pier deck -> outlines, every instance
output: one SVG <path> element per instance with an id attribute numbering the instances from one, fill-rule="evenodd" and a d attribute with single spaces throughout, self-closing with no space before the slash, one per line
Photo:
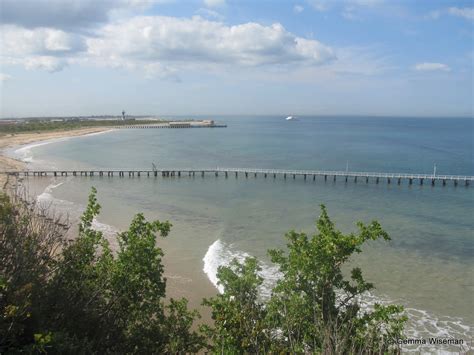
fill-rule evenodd
<path id="1" fill-rule="evenodd" d="M 0 171 L 1 174 L 27 177 L 62 176 L 91 177 L 95 176 L 106 177 L 139 177 L 143 176 L 150 177 L 167 177 L 196 176 L 196 175 L 204 177 L 208 175 L 215 176 L 224 175 L 226 178 L 233 174 L 237 178 L 240 176 L 247 178 L 260 176 L 264 178 L 277 178 L 277 176 L 283 179 L 301 177 L 305 180 L 308 179 L 316 180 L 316 177 L 322 177 L 325 181 L 329 180 L 336 181 L 341 179 L 346 182 L 350 180 L 356 183 L 359 181 L 367 183 L 374 182 L 377 184 L 383 181 L 389 184 L 394 183 L 399 184 L 403 181 L 407 181 L 411 186 L 415 181 L 422 185 L 426 182 L 434 186 L 437 181 L 444 186 L 448 181 L 453 183 L 456 187 L 460 182 L 467 186 L 474 181 L 474 176 L 460 175 L 449 175 L 405 173 L 365 172 L 313 170 L 257 169 L 253 168 L 215 168 L 205 168 L 157 169 L 153 170 L 141 169 L 132 169 L 70 170 L 36 170 L 14 171 Z"/>

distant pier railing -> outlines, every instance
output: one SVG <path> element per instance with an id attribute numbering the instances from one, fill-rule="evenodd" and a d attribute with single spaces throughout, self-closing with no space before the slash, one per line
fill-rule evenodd
<path id="1" fill-rule="evenodd" d="M 144 124 L 122 125 L 112 126 L 109 128 L 118 129 L 175 129 L 198 128 L 225 128 L 228 126 L 224 124 L 175 124 L 164 123 L 160 124 Z"/>
<path id="2" fill-rule="evenodd" d="M 456 186 L 461 183 L 468 187 L 474 180 L 474 176 L 403 173 L 365 172 L 310 170 L 259 169 L 251 168 L 188 168 L 186 169 L 169 169 L 139 170 L 135 169 L 67 170 L 36 170 L 14 171 L 0 171 L 0 174 L 6 174 L 14 176 L 32 177 L 59 176 L 91 177 L 95 176 L 104 177 L 140 177 L 144 176 L 149 177 L 156 177 L 160 176 L 164 178 L 188 176 L 192 177 L 199 176 L 203 177 L 211 175 L 217 177 L 221 175 L 227 178 L 230 176 L 250 178 L 248 177 L 278 178 L 289 179 L 299 177 L 305 180 L 312 179 L 314 182 L 318 176 L 326 181 L 334 181 L 342 180 L 346 182 L 351 181 L 355 183 L 360 182 L 374 182 L 378 184 L 382 182 L 400 184 L 404 181 L 411 185 L 416 182 L 422 185 L 426 183 L 433 185 L 439 183 L 445 186 L 447 182 L 451 182 Z"/>

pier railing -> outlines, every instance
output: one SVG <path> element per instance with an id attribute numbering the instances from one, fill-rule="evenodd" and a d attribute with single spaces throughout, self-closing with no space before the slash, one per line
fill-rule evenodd
<path id="1" fill-rule="evenodd" d="M 452 181 L 456 187 L 462 181 L 467 187 L 474 180 L 474 176 L 462 175 L 449 175 L 406 173 L 372 172 L 337 171 L 327 170 L 305 170 L 271 169 L 247 168 L 217 168 L 177 168 L 155 169 L 151 170 L 143 169 L 94 169 L 90 170 L 84 169 L 48 170 L 0 171 L 1 174 L 27 177 L 31 176 L 35 177 L 52 176 L 77 176 L 90 177 L 94 176 L 121 177 L 127 176 L 132 177 L 139 177 L 143 176 L 152 177 L 180 177 L 185 175 L 194 176 L 199 175 L 203 177 L 210 174 L 217 176 L 221 174 L 228 178 L 232 173 L 235 177 L 244 176 L 247 178 L 253 175 L 254 177 L 261 176 L 265 178 L 270 178 L 283 177 L 283 179 L 301 177 L 305 179 L 310 178 L 316 181 L 316 177 L 323 177 L 326 182 L 329 178 L 335 181 L 339 178 L 343 178 L 347 183 L 349 179 L 357 183 L 359 178 L 367 183 L 371 181 L 378 183 L 383 179 L 389 184 L 393 182 L 399 184 L 403 181 L 407 181 L 411 185 L 415 180 L 422 184 L 428 180 L 433 186 L 437 181 L 446 186 L 447 181 Z"/>

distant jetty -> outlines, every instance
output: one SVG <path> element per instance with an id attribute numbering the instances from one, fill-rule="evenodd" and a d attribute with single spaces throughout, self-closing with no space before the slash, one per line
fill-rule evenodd
<path id="1" fill-rule="evenodd" d="M 174 121 L 163 123 L 152 123 L 140 124 L 139 122 L 127 125 L 122 125 L 114 126 L 111 128 L 126 129 L 132 129 L 136 128 L 140 129 L 155 128 L 166 128 L 170 129 L 187 128 L 224 128 L 228 125 L 216 123 L 214 120 L 201 120 L 197 121 L 191 120 L 193 121 Z"/>

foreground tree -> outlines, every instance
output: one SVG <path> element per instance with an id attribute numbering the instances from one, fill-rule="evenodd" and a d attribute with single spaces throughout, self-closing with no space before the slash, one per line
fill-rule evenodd
<path id="1" fill-rule="evenodd" d="M 45 210 L 38 206 L 26 202 L 19 198 L 13 202 L 5 195 L 0 193 L 0 354 L 9 349 L 21 348 L 25 344 L 31 342 L 38 320 L 36 316 L 36 306 L 40 301 L 42 288 L 50 277 L 55 255 L 64 245 L 65 226 L 66 219 L 50 214 L 48 218 L 40 217 L 45 215 Z"/>
<path id="2" fill-rule="evenodd" d="M 22 215 L 21 220 L 29 220 L 35 216 L 10 211 L 14 207 L 6 197 L 2 201 L 0 233 L 0 256 L 3 262 L 13 259 L 10 268 L 2 268 L 0 276 L 0 303 L 2 315 L 0 326 L 0 334 L 9 336 L 0 338 L 0 351 L 35 351 L 59 353 L 160 353 L 195 352 L 204 346 L 204 338 L 190 329 L 198 313 L 187 311 L 187 300 L 172 301 L 165 305 L 166 280 L 163 276 L 162 250 L 156 246 L 156 235 L 167 236 L 171 226 L 168 222 L 148 222 L 141 213 L 136 215 L 128 230 L 118 235 L 119 249 L 114 255 L 102 233 L 93 229 L 92 224 L 100 209 L 94 188 L 87 207 L 81 219 L 78 238 L 68 244 L 61 244 L 61 253 L 46 253 L 47 263 L 37 271 L 34 264 L 28 268 L 34 271 L 27 281 L 15 282 L 13 270 L 20 268 L 22 258 L 15 256 L 25 254 L 30 249 L 43 250 L 45 237 L 40 244 L 22 243 L 23 237 L 11 216 Z M 35 236 L 42 231 L 32 231 L 30 235 Z M 24 294 L 25 282 L 29 292 Z M 41 258 L 46 252 L 37 252 Z M 59 236 L 64 240 L 64 234 Z"/>
<path id="3" fill-rule="evenodd" d="M 214 326 L 203 326 L 202 329 L 213 344 L 212 349 L 217 353 L 225 354 L 248 353 L 252 354 L 259 353 L 267 353 L 271 348 L 271 338 L 265 320 L 267 313 L 263 303 L 258 299 L 258 288 L 264 280 L 256 274 L 260 270 L 256 258 L 247 258 L 243 265 L 234 260 L 229 267 L 219 267 L 217 276 L 225 291 L 214 298 L 204 300 L 203 304 L 212 308 L 212 317 L 214 321 Z"/>
<path id="4" fill-rule="evenodd" d="M 389 240 L 389 236 L 376 221 L 366 225 L 358 223 L 359 232 L 346 235 L 337 230 L 330 219 L 324 206 L 321 206 L 321 214 L 316 225 L 319 232 L 309 238 L 305 233 L 289 232 L 286 236 L 288 240 L 287 250 L 269 250 L 271 260 L 278 265 L 282 276 L 273 290 L 270 300 L 264 306 L 256 295 L 261 280 L 257 274 L 258 268 L 255 261 L 247 260 L 244 265 L 239 265 L 236 261 L 229 267 L 220 267 L 218 274 L 219 279 L 224 288 L 224 293 L 206 302 L 212 309 L 215 327 L 207 330 L 215 342 L 214 352 L 233 352 L 240 343 L 261 352 L 268 348 L 273 352 L 300 353 L 351 354 L 396 353 L 400 350 L 393 344 L 395 340 L 403 337 L 403 327 L 406 320 L 401 306 L 392 305 L 386 306 L 376 304 L 373 310 L 363 312 L 358 301 L 365 292 L 372 290 L 374 286 L 365 281 L 359 268 L 353 268 L 347 280 L 341 269 L 353 254 L 361 252 L 361 246 L 368 241 L 380 239 Z M 265 335 L 265 348 L 258 348 L 263 340 L 250 335 L 258 333 Z M 253 295 L 242 302 L 238 301 L 241 292 Z M 247 325 L 243 336 L 238 336 L 243 324 Z M 243 309 L 256 309 L 260 312 L 247 312 Z M 233 342 L 229 343 L 229 333 Z"/>

